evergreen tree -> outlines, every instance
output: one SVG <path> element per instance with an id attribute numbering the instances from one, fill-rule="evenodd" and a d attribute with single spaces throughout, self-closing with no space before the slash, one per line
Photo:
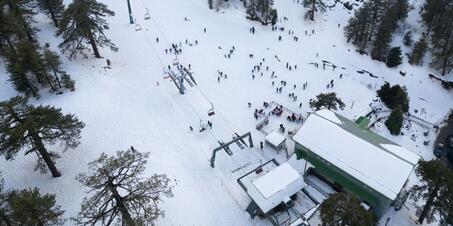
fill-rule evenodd
<path id="1" fill-rule="evenodd" d="M 61 68 L 61 62 L 57 54 L 46 47 L 42 54 L 37 51 L 35 46 L 26 41 L 20 41 L 16 47 L 15 53 L 10 51 L 7 55 L 7 62 L 6 66 L 10 76 L 10 80 L 17 91 L 21 92 L 27 95 L 31 95 L 35 97 L 39 97 L 38 91 L 43 88 L 49 88 L 51 92 L 61 93 L 62 88 L 74 90 L 74 83 L 66 73 Z M 63 83 L 59 80 L 63 80 Z"/>
<path id="2" fill-rule="evenodd" d="M 37 14 L 34 10 L 35 5 L 34 0 L 5 0 L 0 3 L 2 7 L 0 8 L 4 10 L 4 5 L 6 5 L 8 10 L 7 10 L 10 14 L 12 21 L 10 22 L 15 24 L 15 35 L 17 35 L 18 39 L 27 39 L 31 43 L 36 43 L 34 38 L 35 34 L 38 29 L 32 26 L 33 21 L 34 23 L 33 16 Z"/>
<path id="3" fill-rule="evenodd" d="M 246 5 L 246 18 L 250 20 L 255 20 L 261 22 L 263 25 L 274 24 L 277 22 L 278 17 L 277 12 L 276 10 L 272 8 L 273 4 L 273 0 L 249 0 L 248 4 L 244 4 Z"/>
<path id="4" fill-rule="evenodd" d="M 422 59 L 426 53 L 428 46 L 425 35 L 419 41 L 414 44 L 412 51 L 408 58 L 410 64 L 415 65 L 422 65 L 423 63 Z"/>
<path id="5" fill-rule="evenodd" d="M 12 191 L 8 196 L 8 203 L 11 209 L 11 218 L 13 222 L 13 225 L 30 225 L 47 226 L 62 225 L 64 224 L 64 220 L 62 216 L 64 212 L 60 206 L 56 205 L 55 200 L 55 195 L 45 194 L 47 195 L 40 195 L 38 188 L 33 189 L 18 191 Z"/>
<path id="6" fill-rule="evenodd" d="M 442 75 L 446 75 L 452 70 L 453 66 L 453 2 L 450 10 L 449 8 L 448 15 L 441 19 L 438 25 L 434 29 L 434 33 L 432 36 L 432 48 L 433 60 L 432 58 L 431 66 L 440 71 Z"/>
<path id="7" fill-rule="evenodd" d="M 334 92 L 330 92 L 332 93 L 325 93 L 327 94 L 322 93 L 316 96 L 316 100 L 312 100 L 309 104 L 311 109 L 319 110 L 322 108 L 326 108 L 330 110 L 332 109 L 336 111 L 339 107 L 342 111 L 344 109 L 345 105 L 340 98 L 338 98 Z"/>
<path id="8" fill-rule="evenodd" d="M 379 96 L 382 101 L 388 108 L 393 109 L 399 106 L 401 106 L 403 112 L 408 112 L 409 110 L 409 100 L 407 92 L 405 88 L 398 85 L 395 85 L 391 87 L 389 83 L 385 82 L 377 92 L 378 97 Z"/>
<path id="9" fill-rule="evenodd" d="M 305 14 L 305 18 L 306 20 L 309 19 L 312 21 L 316 20 L 315 19 L 315 12 L 325 12 L 327 7 L 323 0 L 304 0 L 303 3 L 303 5 L 307 10 Z"/>
<path id="10" fill-rule="evenodd" d="M 437 217 L 440 217 L 441 223 L 446 225 L 449 224 L 453 224 L 453 172 L 446 167 L 440 160 L 433 160 L 429 161 L 421 161 L 415 171 L 417 176 L 421 179 L 421 183 L 414 185 L 411 189 L 411 196 L 418 204 L 420 200 L 425 200 L 424 204 L 420 206 L 417 206 L 417 214 L 419 223 L 422 224 L 426 219 L 428 223 L 432 223 Z"/>
<path id="11" fill-rule="evenodd" d="M 133 226 L 138 225 L 154 225 L 154 221 L 164 212 L 157 206 L 163 196 L 172 197 L 172 187 L 170 184 L 170 180 L 165 174 L 161 175 L 153 175 L 149 178 L 142 178 L 149 153 L 140 153 L 132 147 L 126 151 L 118 151 L 116 156 L 109 156 L 103 152 L 98 159 L 89 163 L 89 167 L 90 173 L 77 175 L 77 180 L 89 188 L 93 195 L 83 201 L 79 215 L 73 219 L 78 225 L 97 225 L 95 224 L 109 225 L 116 220 L 121 225 Z"/>
<path id="12" fill-rule="evenodd" d="M 44 12 L 51 18 L 57 28 L 59 26 L 58 22 L 61 20 L 64 10 L 63 0 L 37 0 L 37 3 L 40 10 Z"/>
<path id="13" fill-rule="evenodd" d="M 109 26 L 105 18 L 107 16 L 114 16 L 114 12 L 108 9 L 106 5 L 95 0 L 74 0 L 68 7 L 63 14 L 57 34 L 63 38 L 63 42 L 59 46 L 63 52 L 69 51 L 70 55 L 70 58 L 74 58 L 79 51 L 81 52 L 87 48 L 85 45 L 85 41 L 90 44 L 96 58 L 102 58 L 97 47 L 108 46 L 113 51 L 117 51 L 117 49 L 113 43 L 105 35 L 104 30 L 108 30 Z"/>
<path id="14" fill-rule="evenodd" d="M 392 110 L 391 113 L 385 122 L 385 124 L 388 129 L 392 135 L 399 135 L 401 132 L 401 130 L 403 123 L 404 120 L 403 113 L 401 106 L 398 106 Z"/>
<path id="15" fill-rule="evenodd" d="M 78 147 L 81 129 L 85 126 L 73 114 L 63 115 L 61 109 L 48 106 L 41 106 L 35 107 L 29 104 L 26 98 L 18 96 L 12 98 L 8 101 L 0 102 L 0 155 L 2 155 L 8 160 L 13 160 L 20 150 L 25 149 L 25 155 L 32 153 L 36 154 L 38 158 L 38 163 L 36 169 L 40 169 L 42 173 L 46 171 L 46 164 L 51 172 L 53 177 L 58 177 L 62 175 L 56 168 L 54 161 L 59 156 L 55 153 L 47 150 L 44 144 L 54 144 L 58 142 L 62 143 L 68 148 L 73 148 Z"/>
<path id="16" fill-rule="evenodd" d="M 250 20 L 257 20 L 259 19 L 257 11 L 257 4 L 256 0 L 250 0 L 246 10 L 247 15 L 246 18 Z"/>
<path id="17" fill-rule="evenodd" d="M 274 26 L 275 26 L 278 20 L 278 14 L 276 9 L 272 9 L 270 13 L 271 21 L 271 25 Z"/>
<path id="18" fill-rule="evenodd" d="M 209 9 L 213 9 L 213 0 L 208 0 L 208 3 Z"/>
<path id="19" fill-rule="evenodd" d="M 435 26 L 442 17 L 445 12 L 445 9 L 447 9 L 447 4 L 450 2 L 447 0 L 426 0 L 424 5 L 423 8 L 422 18 L 426 25 L 428 26 L 426 35 L 427 34 L 429 37 L 431 29 Z"/>
<path id="20" fill-rule="evenodd" d="M 448 0 L 426 0 L 422 17 L 423 20 L 427 26 L 427 36 L 429 36 L 432 30 L 434 32 L 431 36 L 432 50 L 432 59 L 431 66 L 442 73 L 442 75 L 448 74 L 452 70 L 453 66 L 453 2 Z"/>
<path id="21" fill-rule="evenodd" d="M 413 38 L 412 31 L 407 31 L 404 36 L 403 39 L 403 44 L 408 47 L 411 46 L 412 46 L 413 40 Z"/>
<path id="22" fill-rule="evenodd" d="M 68 89 L 71 91 L 75 91 L 75 86 L 74 88 L 75 83 L 65 71 L 61 69 L 61 65 L 62 63 L 60 58 L 57 54 L 57 53 L 49 49 L 49 47 L 46 43 L 46 45 L 43 52 L 43 58 L 47 71 L 52 74 L 54 75 L 54 80 L 56 84 L 58 90 L 62 89 L 63 88 Z"/>
<path id="23" fill-rule="evenodd" d="M 354 16 L 349 19 L 348 24 L 345 28 L 345 34 L 348 39 L 348 42 L 352 40 L 352 43 L 358 47 L 360 53 L 365 53 L 369 43 L 372 39 L 376 33 L 376 29 L 383 15 L 384 9 L 384 0 L 370 0 L 364 2 L 362 6 L 357 10 L 355 12 Z"/>
<path id="24" fill-rule="evenodd" d="M 53 90 L 53 86 L 46 71 L 42 57 L 36 50 L 34 46 L 29 42 L 24 41 L 20 41 L 16 47 L 16 54 L 12 53 L 7 55 L 6 68 L 10 75 L 10 80 L 17 91 L 21 92 L 27 95 L 31 95 L 34 97 L 39 97 L 38 92 L 40 88 L 50 86 Z"/>
<path id="25" fill-rule="evenodd" d="M 393 34 L 397 27 L 398 17 L 398 13 L 399 9 L 397 4 L 390 0 L 384 3 L 384 14 L 380 21 L 376 34 L 375 33 L 371 55 L 372 59 L 383 61 L 390 48 L 390 44 Z"/>
<path id="26" fill-rule="evenodd" d="M 392 36 L 397 27 L 397 22 L 407 17 L 408 9 L 408 0 L 369 0 L 364 2 L 362 6 L 357 10 L 355 12 L 354 16 L 349 19 L 348 24 L 345 28 L 345 34 L 348 39 L 348 42 L 352 40 L 352 43 L 357 46 L 359 53 L 366 53 L 370 43 L 372 43 L 371 54 L 371 58 L 383 61 L 389 49 Z"/>
<path id="27" fill-rule="evenodd" d="M 361 206 L 359 201 L 355 197 L 348 193 L 344 192 L 341 192 L 330 195 L 321 205 L 320 208 L 320 218 L 323 226 L 342 226 L 346 225 L 353 226 L 371 226 L 375 225 L 373 216 L 370 212 L 366 210 Z"/>
<path id="28" fill-rule="evenodd" d="M 397 20 L 401 20 L 405 19 L 408 15 L 409 9 L 409 4 L 408 0 L 392 0 L 394 1 L 393 6 L 395 7 L 396 11 Z"/>
<path id="29" fill-rule="evenodd" d="M 391 48 L 386 59 L 386 63 L 388 67 L 395 67 L 401 64 L 402 62 L 402 51 L 400 47 L 395 47 Z"/>
<path id="30" fill-rule="evenodd" d="M 0 225 L 11 226 L 12 226 L 12 223 L 10 218 L 11 210 L 7 201 L 7 192 L 4 187 L 4 182 L 3 178 L 0 177 Z"/>
<path id="31" fill-rule="evenodd" d="M 5 8 L 0 6 L 0 50 L 2 55 L 7 55 L 9 51 L 16 55 L 15 45 L 15 41 L 17 30 L 17 26 L 15 22 L 16 22 L 11 14 L 11 13 L 6 10 L 2 9 Z"/>

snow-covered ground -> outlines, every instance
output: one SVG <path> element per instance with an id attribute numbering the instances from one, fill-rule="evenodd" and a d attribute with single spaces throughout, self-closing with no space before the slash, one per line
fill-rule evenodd
<path id="1" fill-rule="evenodd" d="M 246 20 L 241 1 L 230 0 L 230 8 L 209 11 L 206 0 L 131 0 L 133 13 L 142 30 L 137 32 L 129 22 L 126 2 L 101 0 L 116 12 L 116 16 L 108 19 L 112 28 L 106 33 L 119 48 L 117 53 L 101 48 L 104 59 L 81 58 L 71 61 L 64 58 L 64 68 L 76 81 L 76 91 L 57 96 L 45 93 L 32 103 L 59 106 L 66 113 L 74 113 L 85 123 L 80 146 L 63 154 L 56 164 L 64 176 L 57 179 L 33 171 L 35 160 L 33 156 L 18 155 L 15 161 L 0 160 L 0 170 L 10 188 L 38 187 L 44 192 L 57 194 L 57 203 L 65 209 L 67 217 L 77 215 L 85 190 L 73 177 L 87 170 L 87 163 L 103 152 L 113 153 L 117 150 L 124 150 L 132 145 L 138 150 L 151 153 L 146 173 L 166 173 L 175 180 L 174 196 L 161 204 L 167 215 L 157 221 L 158 225 L 270 225 L 267 221 L 256 219 L 252 220 L 245 211 L 249 199 L 236 182 L 237 178 L 270 158 L 283 159 L 269 151 L 261 151 L 256 147 L 265 135 L 255 130 L 254 108 L 261 108 L 263 101 L 275 101 L 303 113 L 310 111 L 307 102 L 321 92 L 337 92 L 346 104 L 345 110 L 338 112 L 351 119 L 366 114 L 378 88 L 386 81 L 406 86 L 410 97 L 411 113 L 429 122 L 438 123 L 452 107 L 452 93 L 442 88 L 439 83 L 428 78 L 428 73 L 434 73 L 427 67 L 415 67 L 405 63 L 396 69 L 390 69 L 366 56 L 359 55 L 343 36 L 343 28 L 351 14 L 339 4 L 312 24 L 303 20 L 304 8 L 292 0 L 275 0 L 275 5 L 281 18 L 285 15 L 289 20 L 279 21 L 278 26 L 285 27 L 285 31 L 274 31 L 257 23 Z M 181 97 L 173 83 L 164 78 L 163 68 L 172 63 L 175 56 L 165 53 L 172 43 L 182 44 L 182 54 L 178 58 L 181 65 L 190 65 L 199 87 L 188 87 L 185 95 Z M 374 130 L 426 159 L 433 158 L 431 146 L 423 146 L 419 140 L 410 139 L 413 132 L 420 138 L 424 129 L 404 129 L 405 136 L 391 136 L 382 124 L 377 124 Z M 235 155 L 230 156 L 218 151 L 214 170 L 209 164 L 212 149 L 218 146 L 218 140 L 228 141 L 235 132 L 242 134 L 251 130 L 255 145 L 252 149 L 231 148 Z M 45 17 L 37 16 L 41 43 L 48 42 L 55 50 L 59 39 L 54 36 L 54 27 Z M 389 211 L 390 225 L 412 225 L 413 209 L 409 201 L 408 207 L 399 212 Z M 3 63 L 0 63 L 0 100 L 5 100 L 17 94 L 10 85 Z M 213 129 L 202 133 L 197 132 L 201 119 L 205 124 L 208 119 L 213 122 Z M 416 9 L 408 17 L 409 25 L 418 30 Z M 263 61 L 263 76 L 258 72 L 252 80 L 252 68 Z M 211 101 L 216 108 L 216 115 L 209 118 L 207 114 Z M 338 66 L 334 71 L 330 66 L 323 70 L 322 60 L 326 60 Z M 281 93 L 275 93 L 282 79 L 288 82 Z M 377 78 L 355 72 L 363 69 L 373 73 Z M 112 63 L 112 69 L 104 69 L 107 57 Z M 297 43 L 288 32 L 289 28 L 300 39 Z M 229 59 L 224 57 L 234 45 L 235 50 Z M 151 20 L 143 20 L 147 8 L 151 15 Z M 326 91 L 326 85 L 333 79 L 335 86 Z M 218 82 L 218 71 L 228 74 Z M 287 96 L 294 92 L 298 97 L 297 102 Z M 395 39 L 395 43 L 401 43 L 402 31 Z M 407 71 L 407 76 L 399 76 L 399 70 Z M 254 35 L 248 31 L 253 26 L 257 29 Z M 279 78 L 270 79 L 272 70 Z M 294 67 L 291 71 L 286 68 L 287 62 Z M 301 89 L 304 82 L 309 83 L 306 90 Z M 59 151 L 61 147 L 53 146 L 50 150 Z M 313 66 L 314 61 L 320 64 L 319 69 Z M 419 6 L 421 0 L 412 0 Z M 431 130 L 430 139 L 436 136 Z M 283 40 L 277 41 L 280 34 Z M 189 126 L 195 127 L 192 133 Z M 252 103 L 251 109 L 246 105 Z"/>

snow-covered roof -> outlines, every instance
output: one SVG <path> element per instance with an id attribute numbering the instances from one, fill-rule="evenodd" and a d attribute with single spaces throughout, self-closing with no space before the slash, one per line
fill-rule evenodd
<path id="1" fill-rule="evenodd" d="M 326 114 L 326 110 L 322 110 L 321 114 L 315 113 L 310 115 L 302 127 L 293 137 L 295 141 L 309 150 L 373 189 L 392 200 L 396 198 L 419 159 L 420 157 L 407 150 L 402 147 L 392 144 L 385 144 L 375 145 L 364 139 L 365 136 L 357 136 L 346 130 L 345 127 L 351 127 L 351 125 L 346 125 L 342 119 L 341 124 L 335 123 L 336 119 L 330 114 Z"/>
<path id="2" fill-rule="evenodd" d="M 322 109 L 318 111 L 317 110 L 316 114 L 323 117 L 324 118 L 328 120 L 337 124 L 342 124 L 342 122 L 335 114 L 335 113 L 329 110 L 325 109 Z"/>
<path id="3" fill-rule="evenodd" d="M 266 142 L 267 141 L 276 147 L 277 147 L 283 143 L 284 141 L 285 143 L 286 138 L 285 136 L 277 131 L 272 131 L 272 132 L 268 134 L 265 138 Z"/>
<path id="4" fill-rule="evenodd" d="M 245 185 L 247 188 L 247 192 L 249 195 L 264 213 L 266 213 L 278 205 L 284 200 L 290 196 L 300 191 L 305 185 L 303 178 L 288 162 L 286 162 L 255 179 Z"/>

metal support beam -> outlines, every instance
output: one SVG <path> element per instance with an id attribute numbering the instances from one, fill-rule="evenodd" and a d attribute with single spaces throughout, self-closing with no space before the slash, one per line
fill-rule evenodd
<path id="1" fill-rule="evenodd" d="M 222 145 L 214 149 L 212 155 L 210 163 L 211 167 L 214 168 L 215 166 L 215 162 L 216 152 L 223 149 L 225 150 L 229 150 L 229 145 L 230 145 L 247 137 L 249 138 L 249 147 L 251 148 L 253 147 L 253 143 L 251 134 L 252 133 L 248 132 L 247 133 L 241 136 L 239 136 L 226 143 L 222 144 L 221 142 L 218 142 Z"/>
<path id="2" fill-rule="evenodd" d="M 129 14 L 130 24 L 134 24 L 134 20 L 133 19 L 131 7 L 130 2 L 130 0 L 127 0 L 128 10 Z"/>

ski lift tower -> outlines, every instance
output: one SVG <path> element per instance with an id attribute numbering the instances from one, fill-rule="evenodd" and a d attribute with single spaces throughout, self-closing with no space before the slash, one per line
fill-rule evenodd
<path id="1" fill-rule="evenodd" d="M 179 91 L 181 95 L 185 94 L 185 90 L 186 90 L 184 83 L 184 81 L 188 83 L 190 87 L 192 87 L 197 84 L 193 77 L 191 72 L 185 67 L 183 65 L 179 64 L 179 59 L 178 61 L 177 56 L 173 61 L 172 65 L 174 66 L 172 68 L 169 64 L 168 68 L 168 72 L 164 67 L 164 73 L 168 75 L 164 78 L 170 78 L 173 82 Z M 177 71 L 172 69 L 175 68 L 177 69 Z"/>
<path id="2" fill-rule="evenodd" d="M 130 24 L 134 24 L 134 21 L 131 8 L 130 1 L 131 0 L 127 0 L 128 11 L 129 15 Z"/>

